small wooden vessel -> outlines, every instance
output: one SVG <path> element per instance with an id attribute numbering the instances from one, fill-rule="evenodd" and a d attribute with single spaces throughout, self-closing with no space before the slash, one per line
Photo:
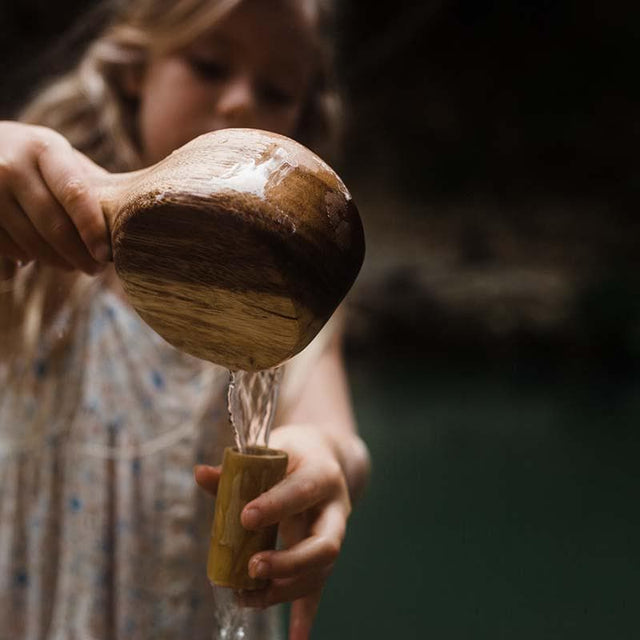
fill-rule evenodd
<path id="1" fill-rule="evenodd" d="M 214 520 L 212 528 L 207 570 L 208 578 L 212 584 L 235 589 L 255 590 L 266 586 L 268 581 L 249 577 L 248 564 L 251 556 L 260 551 L 275 548 L 277 533 L 277 524 L 253 531 L 249 531 L 243 528 L 240 520 L 241 512 L 247 504 L 283 479 L 287 470 L 288 457 L 284 452 L 263 447 L 250 447 L 246 453 L 240 453 L 236 448 L 225 448 L 221 477 L 217 494 Z"/>

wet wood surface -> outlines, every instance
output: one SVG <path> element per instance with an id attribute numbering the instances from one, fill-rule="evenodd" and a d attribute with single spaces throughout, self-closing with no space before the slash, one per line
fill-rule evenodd
<path id="1" fill-rule="evenodd" d="M 312 340 L 338 306 L 354 282 L 364 259 L 364 234 L 358 210 L 342 180 L 323 160 L 295 141 L 276 134 L 250 129 L 227 129 L 201 135 L 149 169 L 107 177 L 103 186 L 101 202 L 110 229 L 115 267 L 132 305 L 144 320 L 170 343 L 182 351 L 233 369 L 258 370 L 278 365 L 297 354 Z"/>

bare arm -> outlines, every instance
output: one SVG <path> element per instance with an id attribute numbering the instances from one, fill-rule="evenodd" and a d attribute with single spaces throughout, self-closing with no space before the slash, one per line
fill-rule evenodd
<path id="1" fill-rule="evenodd" d="M 367 484 L 370 472 L 370 460 L 368 450 L 358 434 L 346 373 L 340 333 L 336 332 L 311 373 L 297 401 L 278 416 L 277 425 L 311 425 L 324 431 L 331 439 L 338 459 L 346 479 L 352 504 L 356 502 L 361 496 Z"/>
<path id="2" fill-rule="evenodd" d="M 277 522 L 283 546 L 281 550 L 261 552 L 251 558 L 248 569 L 251 576 L 270 579 L 268 588 L 262 591 L 244 593 L 242 599 L 246 606 L 266 607 L 279 602 L 292 601 L 289 640 L 308 640 L 325 583 L 341 550 L 352 505 L 362 493 L 367 483 L 370 471 L 370 461 L 367 448 L 358 435 L 351 405 L 339 338 L 337 334 L 316 363 L 295 403 L 288 407 L 278 418 L 278 426 L 273 432 L 269 445 L 287 451 L 289 458 L 287 477 L 280 483 L 247 505 L 242 513 L 242 524 L 248 529 L 257 529 Z M 206 489 L 215 493 L 220 470 L 209 467 L 198 467 L 195 479 Z"/>

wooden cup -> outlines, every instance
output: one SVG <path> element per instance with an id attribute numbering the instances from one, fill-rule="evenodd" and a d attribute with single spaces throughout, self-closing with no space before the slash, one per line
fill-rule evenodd
<path id="1" fill-rule="evenodd" d="M 260 551 L 275 548 L 277 533 L 277 524 L 254 531 L 248 531 L 242 526 L 240 518 L 242 510 L 247 504 L 283 479 L 287 470 L 288 458 L 286 452 L 262 447 L 248 447 L 248 453 L 241 453 L 235 448 L 227 447 L 224 452 L 222 472 L 218 487 L 208 560 L 207 572 L 210 583 L 239 590 L 256 590 L 266 586 L 267 580 L 252 579 L 248 573 L 248 563 L 251 556 Z"/>

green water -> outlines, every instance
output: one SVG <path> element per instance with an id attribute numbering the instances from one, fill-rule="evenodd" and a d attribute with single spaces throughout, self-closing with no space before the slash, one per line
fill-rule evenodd
<path id="1" fill-rule="evenodd" d="M 343 552 L 326 589 L 313 639 L 477 639 L 635 639 L 640 637 L 640 445 L 640 378 L 629 375 L 613 378 L 605 372 L 550 372 L 518 364 L 492 369 L 476 365 L 357 361 L 350 364 L 354 401 L 362 433 L 369 444 L 375 468 L 368 494 L 353 514 Z"/>

